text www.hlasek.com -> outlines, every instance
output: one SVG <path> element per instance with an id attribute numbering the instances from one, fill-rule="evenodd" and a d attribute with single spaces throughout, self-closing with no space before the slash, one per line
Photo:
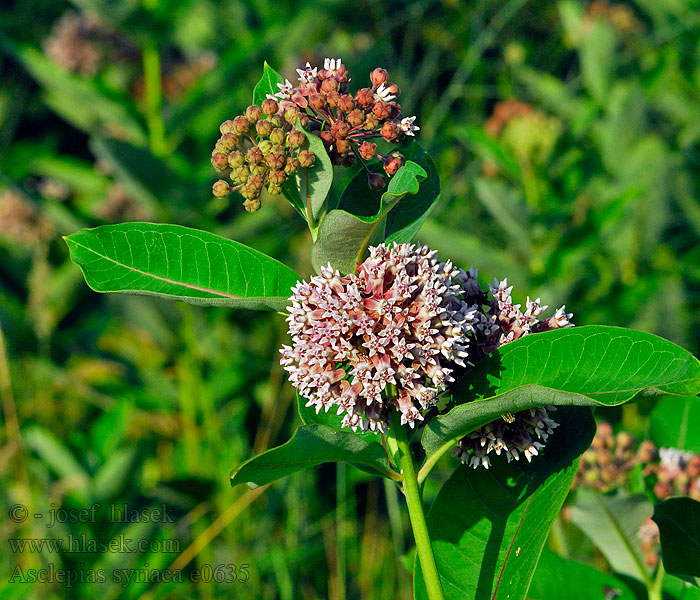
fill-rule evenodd
<path id="1" fill-rule="evenodd" d="M 141 553 L 154 552 L 180 554 L 180 539 L 142 539 L 134 540 L 121 534 L 115 538 L 108 540 L 100 540 L 88 538 L 84 533 L 77 537 L 69 534 L 66 539 L 46 538 L 12 538 L 8 540 L 12 552 L 16 554 L 28 552 L 33 553 L 49 552 L 54 553 L 64 552 L 73 554 L 90 553 Z"/>

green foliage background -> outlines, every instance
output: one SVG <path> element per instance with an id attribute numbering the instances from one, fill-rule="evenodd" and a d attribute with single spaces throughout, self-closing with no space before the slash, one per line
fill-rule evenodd
<path id="1" fill-rule="evenodd" d="M 507 275 L 519 300 L 537 296 L 554 308 L 566 302 L 577 323 L 629 326 L 663 336 L 699 354 L 700 264 L 698 180 L 700 157 L 700 6 L 690 0 L 638 0 L 629 3 L 500 1 L 210 2 L 76 0 L 73 4 L 27 0 L 2 11 L 0 33 L 0 195 L 12 194 L 33 209 L 23 221 L 18 210 L 0 211 L 0 390 L 4 420 L 0 432 L 0 510 L 22 502 L 32 513 L 102 504 L 96 522 L 62 524 L 51 530 L 38 518 L 18 524 L 2 517 L 4 538 L 85 536 L 96 539 L 177 539 L 182 553 L 13 553 L 4 539 L 0 551 L 0 596 L 11 598 L 406 598 L 410 593 L 409 531 L 395 489 L 351 467 L 329 465 L 294 475 L 260 493 L 229 487 L 229 470 L 253 454 L 288 440 L 297 422 L 294 395 L 279 366 L 277 349 L 286 339 L 284 322 L 273 314 L 171 304 L 154 298 L 97 295 L 88 289 L 59 237 L 79 228 L 123 220 L 171 222 L 219 233 L 267 253 L 305 273 L 311 272 L 306 226 L 283 198 L 266 200 L 258 213 L 245 215 L 237 199 L 218 201 L 209 194 L 214 175 L 209 159 L 219 123 L 247 107 L 264 59 L 291 80 L 296 66 L 340 55 L 360 87 L 373 67 L 384 66 L 401 89 L 403 113 L 417 115 L 420 142 L 434 157 L 442 182 L 442 198 L 417 237 L 463 267 L 478 266 L 484 283 Z M 53 563 L 57 569 L 167 568 L 249 564 L 248 583 L 94 584 L 72 587 L 7 583 L 16 565 L 33 568 Z M 67 72 L 44 53 L 42 44 L 63 12 L 92 10 L 130 42 L 124 56 L 107 56 L 95 73 L 85 77 Z M 126 503 L 137 509 L 167 505 L 175 516 L 174 524 L 111 522 L 108 507 Z M 637 434 L 646 431 L 650 402 L 607 413 Z M 203 57 L 217 61 L 176 94 L 178 65 Z M 492 115 L 497 104 L 511 98 L 528 104 L 527 110 L 497 127 Z M 160 56 L 165 97 L 160 111 L 153 60 Z M 425 489 L 429 501 L 451 469 L 445 468 Z M 52 194 L 47 182 L 68 185 L 68 197 Z"/>

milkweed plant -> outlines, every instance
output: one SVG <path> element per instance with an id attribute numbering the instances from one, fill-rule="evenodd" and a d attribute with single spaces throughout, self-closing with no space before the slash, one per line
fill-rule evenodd
<path id="1" fill-rule="evenodd" d="M 301 425 L 288 442 L 251 458 L 231 472 L 231 484 L 265 485 L 300 470 L 329 462 L 347 462 L 397 485 L 405 498 L 416 547 L 413 571 L 415 598 L 526 598 L 550 530 L 576 476 L 581 482 L 602 481 L 586 456 L 587 470 L 577 473 L 580 455 L 590 447 L 596 429 L 592 410 L 655 395 L 695 397 L 700 391 L 700 363 L 688 352 L 666 340 L 647 333 L 605 325 L 574 327 L 574 316 L 563 306 L 552 311 L 537 298 L 516 305 L 506 278 L 484 286 L 475 266 L 460 265 L 413 240 L 440 196 L 440 183 L 433 161 L 418 143 L 421 124 L 401 110 L 399 88 L 380 67 L 364 81 L 352 79 L 342 59 L 326 59 L 322 66 L 304 65 L 293 84 L 266 64 L 250 104 L 222 123 L 210 160 L 222 177 L 213 185 L 213 195 L 241 202 L 247 211 L 256 212 L 270 195 L 283 194 L 308 225 L 312 241 L 311 261 L 316 273 L 296 274 L 290 267 L 243 244 L 206 232 L 169 224 L 127 223 L 82 230 L 65 238 L 73 259 L 94 291 L 154 295 L 193 304 L 276 311 L 286 316 L 289 340 L 280 350 L 281 363 L 297 393 Z M 639 578 L 647 586 L 649 598 L 661 598 L 660 578 L 664 571 L 688 579 L 700 576 L 698 553 L 681 533 L 690 518 L 700 528 L 699 503 L 676 505 L 673 497 L 656 506 L 662 561 L 645 560 Z M 423 484 L 439 462 L 452 472 L 427 512 L 422 497 Z M 335 169 L 352 169 L 343 193 L 331 193 Z"/>

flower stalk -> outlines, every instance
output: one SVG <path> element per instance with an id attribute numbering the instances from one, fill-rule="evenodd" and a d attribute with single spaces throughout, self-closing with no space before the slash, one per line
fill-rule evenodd
<path id="1" fill-rule="evenodd" d="M 410 450 L 405 427 L 401 425 L 399 413 L 393 412 L 392 417 L 392 425 L 388 434 L 394 438 L 398 447 L 400 467 L 402 473 L 403 491 L 405 496 L 423 577 L 430 600 L 444 600 L 444 597 L 428 531 L 414 465 Z"/>

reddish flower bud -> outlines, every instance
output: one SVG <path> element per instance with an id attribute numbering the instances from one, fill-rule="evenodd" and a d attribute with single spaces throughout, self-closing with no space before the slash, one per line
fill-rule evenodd
<path id="1" fill-rule="evenodd" d="M 391 107 L 387 103 L 383 102 L 376 102 L 373 107 L 373 114 L 380 120 L 384 120 L 390 117 L 391 111 Z"/>
<path id="2" fill-rule="evenodd" d="M 280 186 L 286 181 L 286 177 L 285 173 L 281 170 L 271 170 L 268 176 L 270 182 L 276 185 Z"/>
<path id="3" fill-rule="evenodd" d="M 258 135 L 263 136 L 269 136 L 273 128 L 272 124 L 269 120 L 265 119 L 266 120 L 261 120 L 256 123 L 256 131 Z"/>
<path id="4" fill-rule="evenodd" d="M 329 145 L 333 143 L 335 138 L 334 137 L 330 131 L 326 130 L 322 131 L 321 131 L 319 135 L 324 142 Z"/>
<path id="5" fill-rule="evenodd" d="M 234 169 L 239 167 L 243 165 L 245 161 L 245 157 L 241 151 L 236 150 L 236 151 L 230 153 L 227 158 L 229 166 Z"/>
<path id="6" fill-rule="evenodd" d="M 384 169 L 387 174 L 391 176 L 395 174 L 403 164 L 403 157 L 400 155 L 393 155 L 384 162 Z"/>
<path id="7" fill-rule="evenodd" d="M 211 163 L 215 169 L 220 170 L 225 169 L 228 165 L 228 158 L 226 154 L 218 152 L 215 152 L 211 158 Z"/>
<path id="8" fill-rule="evenodd" d="M 343 139 L 338 139 L 335 143 L 335 149 L 338 154 L 343 155 L 350 150 L 350 144 L 347 140 Z"/>
<path id="9" fill-rule="evenodd" d="M 290 131 L 287 137 L 287 144 L 293 148 L 300 147 L 304 144 L 305 138 L 306 140 L 304 133 L 298 130 L 294 129 L 294 130 Z"/>
<path id="10" fill-rule="evenodd" d="M 260 174 L 251 174 L 247 181 L 247 185 L 257 189 L 261 189 L 264 183 L 264 177 Z"/>
<path id="11" fill-rule="evenodd" d="M 319 93 L 313 93 L 309 98 L 309 103 L 310 107 L 316 110 L 320 110 L 324 108 L 326 104 L 326 99 L 324 95 Z"/>
<path id="12" fill-rule="evenodd" d="M 273 144 L 283 144 L 285 140 L 285 135 L 284 131 L 280 128 L 276 128 L 271 131 L 269 138 Z"/>
<path id="13" fill-rule="evenodd" d="M 324 80 L 321 84 L 321 88 L 320 89 L 322 93 L 327 94 L 331 92 L 336 91 L 338 87 L 338 81 L 333 78 L 329 78 Z"/>
<path id="14" fill-rule="evenodd" d="M 213 184 L 212 189 L 213 195 L 220 198 L 227 196 L 230 191 L 229 185 L 226 181 L 222 180 L 218 180 Z"/>
<path id="15" fill-rule="evenodd" d="M 352 127 L 356 127 L 360 125 L 364 122 L 365 118 L 364 113 L 360 110 L 356 109 L 350 112 L 347 116 L 347 121 Z"/>
<path id="16" fill-rule="evenodd" d="M 400 88 L 394 83 L 390 83 L 386 88 L 387 92 L 392 95 L 397 96 L 401 95 L 400 94 Z"/>
<path id="17" fill-rule="evenodd" d="M 243 116 L 238 116 L 233 120 L 234 130 L 235 132 L 243 134 L 248 132 L 250 125 L 249 121 Z"/>
<path id="18" fill-rule="evenodd" d="M 282 154 L 273 152 L 268 155 L 265 159 L 266 164 L 272 169 L 277 170 L 282 169 L 286 162 L 286 157 Z"/>
<path id="19" fill-rule="evenodd" d="M 224 134 L 233 131 L 234 125 L 233 121 L 231 120 L 225 120 L 220 126 L 220 130 L 221 134 Z"/>
<path id="20" fill-rule="evenodd" d="M 263 101 L 262 106 L 262 112 L 266 115 L 272 115 L 276 114 L 279 109 L 278 103 L 274 99 L 268 98 Z"/>
<path id="21" fill-rule="evenodd" d="M 374 100 L 372 92 L 369 88 L 364 88 L 357 91 L 355 97 L 356 103 L 362 108 L 368 108 L 373 104 Z"/>
<path id="22" fill-rule="evenodd" d="M 700 477 L 700 455 L 694 455 L 690 457 L 686 466 L 686 474 L 690 477 L 694 479 Z"/>
<path id="23" fill-rule="evenodd" d="M 674 488 L 670 483 L 666 482 L 659 481 L 654 485 L 653 492 L 658 499 L 663 500 L 671 496 L 674 492 Z"/>
<path id="24" fill-rule="evenodd" d="M 388 118 L 393 120 L 396 119 L 401 116 L 401 108 L 396 102 L 392 101 L 387 103 L 389 107 L 390 111 L 389 117 Z"/>
<path id="25" fill-rule="evenodd" d="M 338 102 L 338 108 L 342 111 L 346 113 L 350 113 L 355 107 L 355 101 L 353 97 L 348 94 L 344 94 L 346 95 L 341 96 Z"/>
<path id="26" fill-rule="evenodd" d="M 299 165 L 299 161 L 296 159 L 288 156 L 284 169 L 285 174 L 289 175 L 295 172 Z"/>
<path id="27" fill-rule="evenodd" d="M 344 121 L 336 121 L 332 126 L 330 131 L 333 136 L 338 139 L 342 139 L 346 138 L 350 130 L 350 126 Z"/>
<path id="28" fill-rule="evenodd" d="M 333 91 L 326 94 L 326 99 L 327 105 L 331 108 L 337 107 L 341 96 L 337 91 Z"/>
<path id="29" fill-rule="evenodd" d="M 386 121 L 383 125 L 381 129 L 381 134 L 384 139 L 388 141 L 395 141 L 399 136 L 401 130 L 397 124 L 390 121 Z"/>
<path id="30" fill-rule="evenodd" d="M 368 176 L 368 181 L 370 188 L 376 191 L 379 191 L 385 188 L 387 183 L 387 179 L 379 173 L 370 173 Z"/>
<path id="31" fill-rule="evenodd" d="M 262 118 L 262 110 L 260 106 L 255 105 L 251 105 L 246 109 L 245 114 L 246 117 L 250 122 L 255 123 Z"/>
<path id="32" fill-rule="evenodd" d="M 240 137 L 232 132 L 227 132 L 221 136 L 220 140 L 221 147 L 225 149 L 225 153 L 227 153 L 234 149 L 240 142 Z"/>
<path id="33" fill-rule="evenodd" d="M 375 157 L 376 153 L 376 144 L 366 141 L 359 146 L 359 152 L 362 158 L 366 160 L 370 160 Z"/>
<path id="34" fill-rule="evenodd" d="M 246 156 L 246 161 L 253 165 L 257 165 L 263 160 L 264 156 L 261 150 L 257 146 L 253 146 L 247 151 Z"/>
<path id="35" fill-rule="evenodd" d="M 377 87 L 386 82 L 388 77 L 388 74 L 386 70 L 382 68 L 375 68 L 370 75 L 370 79 L 373 85 L 373 86 Z"/>
<path id="36" fill-rule="evenodd" d="M 299 117 L 299 121 L 300 125 L 304 128 L 307 128 L 309 123 L 309 118 L 307 114 L 305 113 L 300 113 L 298 119 Z"/>
<path id="37" fill-rule="evenodd" d="M 658 453 L 654 443 L 648 440 L 644 440 L 646 441 L 642 441 L 638 449 L 637 456 L 639 461 L 643 463 L 647 463 L 652 462 L 658 460 Z"/>
<path id="38" fill-rule="evenodd" d="M 303 167 L 309 167 L 313 165 L 315 160 L 314 154 L 308 150 L 302 150 L 297 157 L 299 164 Z"/>

